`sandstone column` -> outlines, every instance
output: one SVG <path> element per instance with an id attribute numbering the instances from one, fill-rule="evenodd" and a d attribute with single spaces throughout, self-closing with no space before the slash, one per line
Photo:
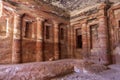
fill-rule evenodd
<path id="1" fill-rule="evenodd" d="M 37 59 L 36 60 L 37 62 L 42 61 L 43 61 L 43 25 L 44 19 L 40 18 L 37 18 L 37 36 L 36 49 L 36 55 L 37 53 L 36 57 Z"/>
<path id="2" fill-rule="evenodd" d="M 58 60 L 59 58 L 59 23 L 55 21 L 54 22 L 54 56 L 55 60 Z"/>
<path id="3" fill-rule="evenodd" d="M 20 63 L 21 61 L 21 29 L 22 25 L 21 27 L 22 23 L 21 20 L 22 22 L 21 17 L 21 16 L 16 14 L 14 17 L 14 22 L 13 35 L 13 46 L 12 50 L 13 48 L 12 59 L 12 63 Z"/>

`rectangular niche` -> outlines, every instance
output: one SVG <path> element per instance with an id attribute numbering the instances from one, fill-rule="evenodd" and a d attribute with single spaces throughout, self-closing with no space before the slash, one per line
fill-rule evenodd
<path id="1" fill-rule="evenodd" d="M 7 28 L 7 20 L 1 20 L 0 23 L 0 36 L 6 36 Z"/>
<path id="2" fill-rule="evenodd" d="M 46 25 L 45 30 L 46 28 L 45 32 L 46 30 L 45 35 L 46 33 L 46 39 L 50 39 L 50 26 Z"/>
<path id="3" fill-rule="evenodd" d="M 60 39 L 63 40 L 64 40 L 64 29 L 62 28 L 60 28 Z"/>
<path id="4" fill-rule="evenodd" d="M 82 39 L 82 35 L 81 28 L 77 29 L 76 30 L 76 48 L 77 48 L 81 49 L 83 45 Z"/>
<path id="5" fill-rule="evenodd" d="M 93 49 L 95 41 L 96 42 L 98 38 L 98 24 L 93 24 L 95 25 L 91 25 L 90 28 L 90 48 Z"/>
<path id="6" fill-rule="evenodd" d="M 32 36 L 32 23 L 30 22 L 26 22 L 25 25 L 25 36 L 23 37 L 27 38 L 31 38 Z"/>

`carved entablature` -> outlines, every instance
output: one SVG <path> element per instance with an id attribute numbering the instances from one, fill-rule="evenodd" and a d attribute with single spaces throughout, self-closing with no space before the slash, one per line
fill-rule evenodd
<path id="1" fill-rule="evenodd" d="M 90 23 L 94 21 L 95 20 L 97 20 L 97 18 L 90 18 L 92 19 L 88 19 L 87 22 L 88 23 Z"/>
<path id="2" fill-rule="evenodd" d="M 82 12 L 81 13 L 71 17 L 71 19 L 72 19 L 84 16 L 88 16 L 99 12 L 99 10 L 96 6 L 95 8 L 90 9 L 86 11 Z"/>

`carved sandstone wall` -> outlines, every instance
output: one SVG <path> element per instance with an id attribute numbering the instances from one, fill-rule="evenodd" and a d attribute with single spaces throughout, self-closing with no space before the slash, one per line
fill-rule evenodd
<path id="1" fill-rule="evenodd" d="M 111 45 L 110 43 L 111 46 L 110 47 L 113 59 L 113 63 L 120 63 L 120 3 L 117 3 L 113 5 L 112 6 L 109 10 L 109 27 L 110 39 Z"/>
<path id="2" fill-rule="evenodd" d="M 31 2 L 33 1 L 26 3 L 28 2 L 13 1 L 3 2 L 0 3 L 4 6 L 2 7 L 1 8 L 1 20 L 4 20 L 2 21 L 1 22 L 1 27 L 3 27 L 3 30 L 0 30 L 1 34 L 1 42 L 0 40 L 1 47 L 0 59 L 0 63 L 12 63 L 29 62 L 33 62 L 37 61 L 50 60 L 59 59 L 59 45 L 58 47 L 59 41 L 59 28 L 60 24 L 65 24 L 65 25 L 69 24 L 69 20 L 67 16 L 69 16 L 68 14 L 64 13 L 61 14 L 62 11 L 58 11 L 60 9 L 58 7 L 56 10 L 59 12 L 54 12 L 56 11 L 55 10 L 55 8 L 51 7 L 48 7 L 51 5 L 44 4 L 44 7 L 42 3 L 37 4 L 36 2 Z M 50 38 L 46 40 L 46 34 L 50 34 Z M 7 32 L 7 37 L 4 38 L 4 31 L 7 31 L 6 34 Z M 6 23 L 4 19 L 9 19 L 9 25 L 7 21 Z M 46 27 L 47 25 L 50 29 L 47 31 Z M 5 23 L 7 24 L 7 28 L 5 30 Z M 67 33 L 66 31 L 63 33 Z M 68 53 L 66 52 L 62 51 L 65 53 Z M 4 16 L 5 13 L 5 18 Z M 10 30 L 8 31 L 6 30 Z M 66 45 L 65 47 L 67 47 Z M 39 5 L 40 4 L 42 5 Z"/>
<path id="3" fill-rule="evenodd" d="M 108 43 L 107 23 L 107 19 L 106 12 L 107 14 L 106 8 L 106 4 L 102 3 L 100 3 L 93 6 L 89 7 L 88 7 L 83 10 L 78 10 L 71 12 L 71 41 L 72 41 L 71 46 L 71 51 L 72 53 L 70 54 L 75 53 L 72 55 L 76 58 L 78 58 L 83 59 L 87 57 L 89 60 L 90 62 L 90 60 L 96 63 L 100 63 L 105 64 L 109 63 L 108 58 L 108 50 L 107 45 L 108 47 L 107 41 Z M 78 43 L 77 43 L 78 41 L 76 40 L 79 33 L 77 35 L 76 30 L 79 30 L 77 29 L 81 29 L 81 34 L 80 34 L 82 37 L 82 47 L 80 48 L 77 47 Z"/>
<path id="4" fill-rule="evenodd" d="M 88 59 L 88 61 L 91 61 L 95 63 L 106 64 L 110 63 L 110 57 L 112 53 L 112 56 L 113 62 L 118 63 L 120 62 L 119 57 L 119 45 L 120 41 L 119 36 L 119 31 L 120 19 L 119 15 L 120 13 L 119 8 L 120 10 L 120 4 L 118 3 L 109 5 L 108 7 L 107 3 L 99 3 L 95 5 L 90 6 L 83 9 L 75 10 L 69 13 L 63 10 L 41 1 L 35 0 L 27 1 L 29 0 L 7 0 L 9 1 L 4 1 L 0 2 L 0 20 L 1 18 L 0 25 L 0 63 L 12 63 L 31 62 L 53 60 L 68 58 Z M 107 8 L 110 7 L 109 9 Z"/>

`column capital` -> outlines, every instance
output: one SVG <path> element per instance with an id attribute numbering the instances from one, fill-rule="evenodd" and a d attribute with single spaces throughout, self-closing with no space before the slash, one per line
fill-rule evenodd
<path id="1" fill-rule="evenodd" d="M 18 14 L 14 14 L 15 17 L 20 17 L 22 16 Z"/>
<path id="2" fill-rule="evenodd" d="M 84 20 L 83 19 L 81 23 L 83 24 L 86 24 L 87 22 L 87 20 L 85 19 Z"/>
<path id="3" fill-rule="evenodd" d="M 23 14 L 20 14 L 14 13 L 14 17 L 17 18 L 22 18 L 26 15 Z"/>
<path id="4" fill-rule="evenodd" d="M 55 25 L 59 25 L 60 23 L 60 22 L 53 20 L 53 24 Z"/>
<path id="5" fill-rule="evenodd" d="M 99 7 L 100 10 L 105 8 L 106 6 L 105 2 L 104 4 L 103 2 Z"/>
<path id="6" fill-rule="evenodd" d="M 43 21 L 41 22 L 45 21 L 45 19 L 41 17 L 37 17 L 36 20 L 39 21 Z"/>

